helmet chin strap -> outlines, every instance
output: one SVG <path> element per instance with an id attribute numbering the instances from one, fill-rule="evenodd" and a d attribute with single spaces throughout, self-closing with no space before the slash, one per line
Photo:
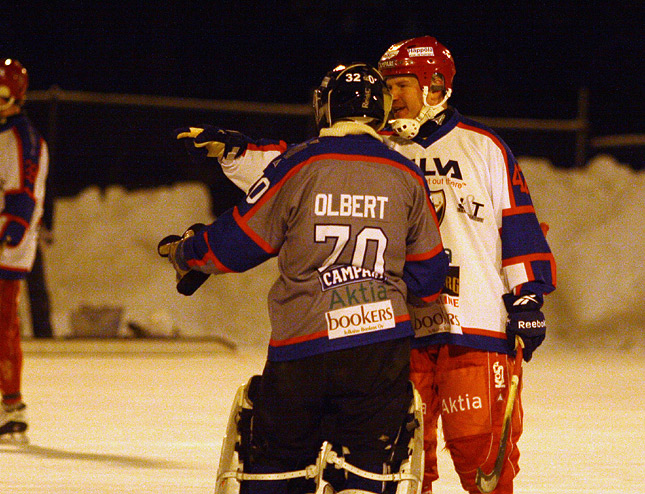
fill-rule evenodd
<path id="1" fill-rule="evenodd" d="M 425 104 L 415 119 L 404 118 L 391 120 L 388 122 L 397 135 L 406 139 L 411 139 L 415 137 L 424 123 L 433 118 L 444 109 L 444 105 L 451 95 L 452 90 L 448 89 L 443 99 L 437 105 L 431 105 Z M 424 102 L 427 101 L 428 86 L 424 86 L 423 95 Z"/>
<path id="2" fill-rule="evenodd" d="M 6 100 L 8 101 L 4 104 L 0 104 L 0 111 L 4 111 L 12 107 L 15 101 L 15 99 L 14 97 L 10 97 Z"/>

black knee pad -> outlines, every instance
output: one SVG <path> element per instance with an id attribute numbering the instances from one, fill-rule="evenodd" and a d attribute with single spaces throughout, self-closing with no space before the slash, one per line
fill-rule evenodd
<path id="1" fill-rule="evenodd" d="M 250 407 L 243 407 L 240 413 L 237 426 L 240 437 L 240 442 L 236 448 L 241 461 L 246 465 L 251 464 L 258 455 L 261 454 L 262 447 L 254 440 L 253 431 L 253 403 L 259 392 L 259 388 L 261 384 L 261 375 L 253 375 L 250 379 L 245 390 L 246 395 L 245 398 Z"/>

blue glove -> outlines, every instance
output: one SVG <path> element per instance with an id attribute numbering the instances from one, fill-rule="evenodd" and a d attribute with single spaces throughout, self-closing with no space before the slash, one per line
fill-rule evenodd
<path id="1" fill-rule="evenodd" d="M 508 314 L 506 331 L 507 335 L 507 345 L 509 350 L 509 354 L 515 355 L 515 335 L 519 336 L 522 340 L 524 344 L 524 360 L 527 362 L 531 360 L 533 351 L 545 340 L 546 324 L 544 315 L 541 310 L 543 303 L 543 296 L 530 293 L 518 296 L 511 294 L 504 294 L 503 298 Z"/>
<path id="2" fill-rule="evenodd" d="M 24 224 L 14 220 L 8 221 L 8 222 L 4 231 L 0 236 L 0 245 L 4 246 L 5 245 L 12 247 L 17 246 L 22 240 L 26 232 L 26 228 Z"/>
<path id="3" fill-rule="evenodd" d="M 239 132 L 231 130 L 226 130 L 214 126 L 206 125 L 202 127 L 186 127 L 175 130 L 176 139 L 184 141 L 187 150 L 190 156 L 198 160 L 205 158 L 215 158 L 219 159 L 223 158 L 232 159 L 239 158 L 246 150 L 251 139 Z"/>

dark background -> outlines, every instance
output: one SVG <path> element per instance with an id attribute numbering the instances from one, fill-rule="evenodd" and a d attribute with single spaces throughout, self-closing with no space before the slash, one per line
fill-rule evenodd
<path id="1" fill-rule="evenodd" d="M 31 90 L 58 86 L 66 90 L 208 99 L 309 104 L 312 90 L 327 71 L 339 62 L 364 61 L 374 64 L 393 42 L 426 34 L 434 36 L 452 51 L 457 69 L 451 103 L 468 116 L 570 119 L 577 116 L 579 90 L 589 88 L 590 136 L 645 133 L 645 96 L 642 71 L 645 55 L 644 2 L 410 2 L 345 0 L 326 2 L 299 1 L 225 2 L 2 2 L 0 56 L 17 58 L 29 69 Z M 283 138 L 291 143 L 310 136 L 312 128 L 308 119 L 129 107 L 69 104 L 57 109 L 57 119 L 52 127 L 51 108 L 33 104 L 27 108 L 48 138 L 57 133 L 53 157 L 61 193 L 73 193 L 87 182 L 102 184 L 125 182 L 129 186 L 141 186 L 199 176 L 204 170 L 186 170 L 185 157 L 171 138 L 174 127 L 205 122 L 238 129 L 257 137 Z M 556 166 L 572 167 L 572 135 L 500 132 L 518 156 L 527 153 L 549 157 Z M 641 149 L 612 150 L 614 155 L 638 169 L 644 167 Z"/>

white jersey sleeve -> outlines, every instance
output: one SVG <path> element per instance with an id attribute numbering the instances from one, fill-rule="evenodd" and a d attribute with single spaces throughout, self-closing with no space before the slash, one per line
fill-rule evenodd
<path id="1" fill-rule="evenodd" d="M 249 144 L 243 155 L 238 158 L 228 158 L 224 157 L 220 159 L 220 164 L 225 175 L 238 187 L 246 193 L 261 175 L 264 169 L 271 161 L 287 149 L 287 145 L 284 141 L 262 140 L 255 143 Z"/>

